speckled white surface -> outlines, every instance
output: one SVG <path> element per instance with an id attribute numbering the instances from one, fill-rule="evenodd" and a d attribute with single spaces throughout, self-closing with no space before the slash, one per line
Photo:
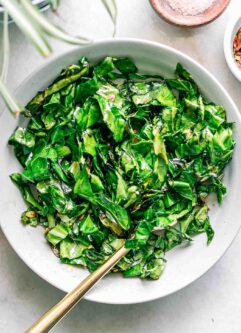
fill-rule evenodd
<path id="1" fill-rule="evenodd" d="M 239 234 L 231 247 L 218 264 L 203 277 L 185 289 L 175 294 L 157 301 L 139 305 L 121 306 L 102 305 L 83 301 L 52 331 L 62 333 L 82 332 L 91 333 L 106 332 L 117 333 L 121 332 L 132 333 L 156 332 L 169 333 L 197 333 L 202 332 L 209 333 L 241 333 L 241 267 L 240 262 L 241 234 Z M 240 89 L 241 85 L 230 73 L 224 59 L 223 50 L 223 34 L 228 19 L 232 16 L 232 12 L 241 8 L 240 0 L 232 0 L 229 9 L 216 21 L 208 26 L 193 30 L 180 28 L 171 26 L 161 20 L 152 10 L 147 0 L 118 0 L 119 18 L 117 35 L 121 37 L 136 37 L 161 42 L 185 52 L 201 63 L 215 75 L 229 92 L 238 106 L 241 105 Z M 29 325 L 47 309 L 64 295 L 42 280 L 28 269 L 20 260 L 10 247 L 2 234 L 0 234 L 0 333 L 13 333 L 24 332 Z M 98 0 L 62 0 L 59 16 L 54 18 L 55 22 L 63 26 L 69 31 L 76 34 L 87 34 L 91 37 L 98 39 L 110 36 L 112 27 L 109 19 L 102 8 Z M 11 33 L 12 50 L 10 64 L 9 86 L 13 89 L 34 69 L 44 61 L 13 25 L 9 28 Z M 51 41 L 56 53 L 60 53 L 70 47 L 59 42 Z"/>

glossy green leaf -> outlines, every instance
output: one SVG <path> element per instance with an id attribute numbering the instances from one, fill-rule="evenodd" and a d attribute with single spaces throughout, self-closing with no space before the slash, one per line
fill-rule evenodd
<path id="1" fill-rule="evenodd" d="M 197 233 L 206 233 L 208 245 L 215 235 L 210 222 L 206 201 L 209 194 L 214 193 L 219 203 L 223 202 L 227 190 L 222 180 L 225 168 L 230 161 L 234 152 L 233 124 L 227 122 L 225 108 L 205 100 L 188 71 L 178 63 L 176 70 L 176 78 L 166 79 L 158 75 L 144 75 L 139 73 L 131 59 L 107 57 L 92 66 L 85 57 L 81 57 L 78 64 L 74 64 L 64 69 L 51 85 L 32 99 L 25 114 L 30 120 L 27 126 L 17 128 L 9 141 L 23 169 L 20 173 L 11 174 L 11 178 L 20 190 L 25 201 L 30 206 L 22 215 L 21 220 L 24 225 L 41 226 L 45 228 L 46 237 L 63 263 L 83 266 L 92 272 L 105 262 L 115 251 L 125 244 L 129 251 L 113 268 L 113 272 L 122 272 L 125 277 L 136 277 L 148 279 L 158 279 L 165 267 L 164 254 L 181 244 L 191 242 Z"/>
<path id="2" fill-rule="evenodd" d="M 62 240 L 66 238 L 69 232 L 69 228 L 65 225 L 63 224 L 59 224 L 54 227 L 54 228 L 49 231 L 46 237 L 49 242 L 53 245 L 55 245 L 62 241 Z"/>

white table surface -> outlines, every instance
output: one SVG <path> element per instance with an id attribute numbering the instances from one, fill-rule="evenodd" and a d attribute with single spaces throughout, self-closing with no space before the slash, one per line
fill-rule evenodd
<path id="1" fill-rule="evenodd" d="M 105 305 L 83 301 L 52 331 L 60 333 L 82 332 L 87 333 L 109 332 L 142 333 L 146 332 L 177 333 L 241 333 L 241 234 L 239 234 L 233 244 L 221 260 L 204 276 L 188 287 L 168 297 L 156 301 L 137 305 L 121 306 Z M 159 42 L 172 46 L 188 54 L 201 63 L 215 75 L 225 87 L 238 105 L 241 105 L 241 84 L 232 76 L 226 65 L 223 52 L 223 35 L 228 19 L 232 16 L 232 12 L 241 9 L 240 0 L 232 0 L 229 8 L 218 20 L 207 26 L 195 29 L 189 29 L 174 27 L 161 20 L 150 7 L 148 0 L 118 0 L 119 14 L 117 36 L 142 38 Z M 27 327 L 45 311 L 63 297 L 63 293 L 48 284 L 31 271 L 18 257 L 11 248 L 1 231 L 0 234 L 0 333 L 15 333 L 24 332 Z M 49 12 L 49 17 L 70 32 L 80 35 L 87 35 L 96 39 L 110 37 L 112 27 L 111 22 L 98 0 L 63 0 L 57 17 L 53 17 Z M 44 61 L 22 35 L 15 26 L 11 25 L 10 29 L 11 37 L 11 54 L 8 86 L 15 89 L 21 81 Z M 70 47 L 51 39 L 56 54 L 63 52 Z"/>

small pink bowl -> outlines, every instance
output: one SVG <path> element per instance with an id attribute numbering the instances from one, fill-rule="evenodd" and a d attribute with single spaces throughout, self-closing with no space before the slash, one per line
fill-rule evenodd
<path id="1" fill-rule="evenodd" d="M 165 20 L 169 23 L 180 26 L 192 27 L 204 25 L 209 23 L 213 21 L 220 16 L 227 7 L 231 0 L 216 0 L 207 10 L 202 13 L 195 15 L 184 15 L 179 12 L 172 9 L 167 0 L 149 0 L 152 6 L 159 16 Z"/>

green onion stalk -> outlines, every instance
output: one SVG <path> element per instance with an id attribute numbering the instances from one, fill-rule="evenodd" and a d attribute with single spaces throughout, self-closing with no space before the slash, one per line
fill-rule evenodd
<path id="1" fill-rule="evenodd" d="M 37 7 L 32 4 L 30 0 L 0 0 L 0 3 L 4 8 L 3 41 L 3 53 L 0 76 L 0 93 L 7 107 L 12 114 L 18 114 L 22 109 L 7 88 L 5 83 L 6 81 L 8 65 L 9 53 L 8 19 L 9 14 L 13 20 L 22 32 L 32 43 L 43 57 L 48 57 L 53 51 L 47 39 L 48 35 L 54 38 L 69 44 L 76 45 L 82 45 L 89 44 L 93 41 L 85 37 L 77 36 L 73 36 L 64 31 L 50 22 L 48 20 L 40 11 Z M 114 24 L 114 36 L 116 29 L 117 8 L 114 0 L 101 0 Z M 49 0 L 52 10 L 56 12 L 60 1 L 58 0 Z"/>

